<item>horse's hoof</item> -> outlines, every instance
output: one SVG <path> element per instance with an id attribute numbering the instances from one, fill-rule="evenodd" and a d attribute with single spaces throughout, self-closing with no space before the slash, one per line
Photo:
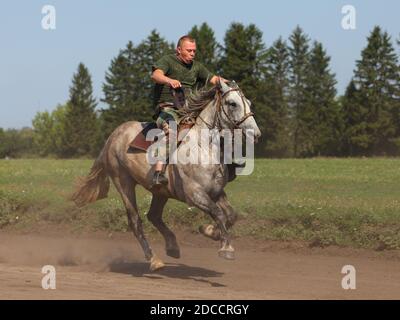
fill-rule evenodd
<path id="1" fill-rule="evenodd" d="M 222 249 L 218 251 L 218 253 L 219 257 L 229 260 L 233 260 L 235 259 L 235 255 L 234 251 L 230 250 L 224 250 Z"/>
<path id="2" fill-rule="evenodd" d="M 165 264 L 162 262 L 163 261 L 156 256 L 154 256 L 151 258 L 150 265 L 150 271 L 153 272 L 154 272 L 161 269 L 165 267 Z"/>
<path id="3" fill-rule="evenodd" d="M 166 249 L 166 254 L 171 257 L 178 259 L 180 258 L 180 250 L 178 249 Z"/>
<path id="4" fill-rule="evenodd" d="M 215 241 L 219 241 L 221 239 L 220 235 L 220 232 L 215 226 L 208 224 L 199 227 L 199 232 L 203 234 L 205 236 Z"/>

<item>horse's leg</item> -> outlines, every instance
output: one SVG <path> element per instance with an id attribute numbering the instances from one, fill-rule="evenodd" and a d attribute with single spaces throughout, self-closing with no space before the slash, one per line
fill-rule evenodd
<path id="1" fill-rule="evenodd" d="M 222 192 L 222 193 L 218 200 L 217 201 L 217 205 L 223 210 L 227 217 L 227 228 L 230 229 L 235 223 L 237 219 L 238 215 L 236 211 L 232 206 L 228 200 L 225 192 Z"/>
<path id="2" fill-rule="evenodd" d="M 161 268 L 165 266 L 163 262 L 154 254 L 144 234 L 141 219 L 139 215 L 137 206 L 136 202 L 135 187 L 135 181 L 128 173 L 121 171 L 118 176 L 112 176 L 112 179 L 116 188 L 120 194 L 127 211 L 128 223 L 135 236 L 139 242 L 143 250 L 146 259 L 150 261 L 150 270 L 154 271 Z"/>
<path id="3" fill-rule="evenodd" d="M 228 220 L 227 216 L 221 208 L 209 197 L 207 193 L 200 188 L 197 188 L 192 191 L 190 198 L 191 202 L 197 207 L 201 210 L 209 214 L 215 221 L 220 232 L 221 247 L 218 252 L 219 256 L 228 259 L 234 259 L 234 249 L 231 244 L 230 238 L 227 230 Z"/>
<path id="4" fill-rule="evenodd" d="M 175 234 L 168 228 L 162 219 L 162 215 L 164 207 L 168 199 L 168 198 L 161 196 L 153 194 L 151 205 L 149 211 L 147 215 L 148 220 L 154 225 L 163 236 L 165 240 L 166 246 L 166 251 L 167 255 L 176 258 L 180 258 L 180 251 L 179 247 L 177 243 Z"/>
<path id="5" fill-rule="evenodd" d="M 233 208 L 227 199 L 226 193 L 222 192 L 221 196 L 217 199 L 216 203 L 219 208 L 223 211 L 227 218 L 226 226 L 228 230 L 234 225 L 237 219 L 237 212 Z M 216 225 L 207 224 L 200 226 L 199 231 L 204 235 L 216 241 L 221 240 L 221 233 L 219 228 Z"/>

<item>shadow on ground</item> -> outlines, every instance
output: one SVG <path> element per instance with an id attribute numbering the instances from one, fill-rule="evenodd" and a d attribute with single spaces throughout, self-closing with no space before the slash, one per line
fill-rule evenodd
<path id="1" fill-rule="evenodd" d="M 153 273 L 149 271 L 149 263 L 141 262 L 128 262 L 116 260 L 109 264 L 109 271 L 117 273 L 128 274 L 137 277 L 146 277 L 152 279 L 174 278 L 179 279 L 196 281 L 206 283 L 213 287 L 226 287 L 223 284 L 211 281 L 208 278 L 222 277 L 223 273 L 211 270 L 205 268 L 189 266 L 184 264 L 177 264 L 167 263 L 164 268 Z"/>

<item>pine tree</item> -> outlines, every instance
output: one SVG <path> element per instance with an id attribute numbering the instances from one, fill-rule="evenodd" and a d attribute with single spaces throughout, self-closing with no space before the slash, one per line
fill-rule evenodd
<path id="1" fill-rule="evenodd" d="M 395 81 L 395 92 L 393 96 L 393 106 L 392 111 L 394 124 L 396 128 L 396 130 L 395 137 L 390 140 L 394 144 L 395 148 L 395 149 L 393 153 L 397 155 L 400 155 L 400 57 L 396 57 L 398 62 L 397 67 L 397 81 Z M 397 44 L 400 45 L 400 36 L 398 40 L 397 39 Z"/>
<path id="2" fill-rule="evenodd" d="M 262 77 L 265 72 L 265 66 L 267 53 L 262 38 L 262 33 L 253 23 L 246 27 L 239 23 L 233 23 L 227 31 L 225 35 L 220 64 L 221 75 L 229 80 L 233 80 L 238 83 L 244 94 L 252 103 L 252 109 L 256 114 L 255 118 L 262 133 L 264 133 L 265 127 L 264 117 L 266 111 L 264 86 Z M 263 137 L 262 140 L 256 147 L 257 154 L 262 154 L 266 141 Z"/>
<path id="3" fill-rule="evenodd" d="M 268 51 L 265 73 L 259 94 L 260 97 L 263 98 L 263 108 L 259 108 L 257 121 L 263 133 L 262 137 L 260 154 L 271 157 L 286 157 L 291 155 L 291 148 L 289 136 L 289 125 L 287 100 L 289 83 L 288 84 L 289 58 L 287 45 L 280 37 Z"/>
<path id="4" fill-rule="evenodd" d="M 207 23 L 203 23 L 199 28 L 195 26 L 189 31 L 188 35 L 189 35 L 196 40 L 197 48 L 196 56 L 196 60 L 200 62 L 206 66 L 210 71 L 214 73 L 217 72 L 217 49 L 218 45 L 214 35 L 214 31 L 209 27 Z"/>
<path id="5" fill-rule="evenodd" d="M 310 65 L 309 40 L 308 36 L 304 34 L 303 30 L 298 26 L 293 32 L 290 38 L 289 57 L 290 55 L 290 80 L 289 103 L 289 112 L 291 121 L 294 155 L 296 157 L 308 155 L 312 147 L 312 133 L 309 129 L 309 122 L 312 117 L 312 111 L 307 101 L 307 81 Z"/>
<path id="6" fill-rule="evenodd" d="M 136 106 L 132 103 L 135 99 L 132 96 L 137 93 L 133 91 L 134 87 L 132 84 L 134 76 L 130 75 L 129 69 L 133 63 L 133 61 L 129 61 L 131 56 L 133 55 L 133 46 L 132 42 L 129 42 L 126 48 L 120 51 L 119 55 L 111 61 L 111 64 L 105 77 L 105 82 L 103 86 L 104 99 L 101 101 L 108 104 L 108 108 L 101 110 L 102 131 L 104 135 L 105 140 L 117 126 L 126 121 L 131 120 L 133 111 L 130 109 Z"/>
<path id="7" fill-rule="evenodd" d="M 310 53 L 310 59 L 309 70 L 306 83 L 307 114 L 303 114 L 302 119 L 307 128 L 308 132 L 311 133 L 310 138 L 311 144 L 307 154 L 313 156 L 320 155 L 334 155 L 340 153 L 340 138 L 342 131 L 342 124 L 340 116 L 340 106 L 335 99 L 337 91 L 335 87 L 337 82 L 334 75 L 329 68 L 330 57 L 328 56 L 321 43 L 315 42 Z"/>
<path id="8" fill-rule="evenodd" d="M 223 77 L 238 82 L 247 97 L 248 97 L 256 104 L 254 100 L 257 96 L 258 87 L 262 74 L 263 68 L 265 64 L 266 54 L 265 46 L 262 40 L 262 33 L 253 23 L 246 27 L 239 23 L 233 23 L 227 31 L 225 35 L 223 52 L 220 63 Z"/>
<path id="9" fill-rule="evenodd" d="M 395 56 L 392 59 L 393 63 L 395 60 L 397 63 L 397 69 L 392 73 L 396 74 L 393 76 L 394 80 L 392 80 L 393 89 L 393 93 L 391 101 L 391 111 L 393 118 L 393 124 L 395 128 L 395 132 L 394 137 L 390 138 L 389 142 L 390 141 L 392 149 L 390 153 L 397 156 L 400 155 L 400 66 L 399 57 Z M 390 44 L 390 39 L 386 32 L 385 34 L 388 39 L 385 42 Z M 397 41 L 397 44 L 400 45 L 400 37 Z"/>
<path id="10" fill-rule="evenodd" d="M 132 42 L 128 43 L 125 49 L 121 50 L 117 57 L 113 59 L 106 75 L 105 82 L 103 86 L 104 99 L 101 100 L 108 104 L 108 108 L 101 110 L 102 129 L 105 139 L 119 125 L 129 120 L 146 121 L 150 121 L 153 113 L 153 102 L 152 97 L 154 85 L 151 80 L 152 65 L 163 55 L 173 52 L 172 45 L 165 41 L 157 32 L 153 30 L 148 38 L 135 47 Z"/>
<path id="11" fill-rule="evenodd" d="M 153 112 L 151 103 L 153 102 L 153 92 L 154 84 L 151 79 L 152 67 L 155 63 L 157 61 L 163 56 L 174 52 L 173 44 L 169 43 L 163 38 L 160 35 L 156 30 L 153 30 L 149 36 L 135 48 L 134 52 L 136 60 L 136 62 L 133 66 L 132 73 L 137 77 L 136 90 L 138 94 L 138 100 L 144 99 L 146 103 L 150 101 L 150 105 L 147 107 L 147 111 L 151 116 Z"/>
<path id="12" fill-rule="evenodd" d="M 357 89 L 353 79 L 352 79 L 346 89 L 345 95 L 342 100 L 342 109 L 344 126 L 343 147 L 344 155 L 349 156 L 354 156 L 362 154 L 362 150 L 368 146 L 368 136 L 366 132 L 367 123 L 365 121 L 365 109 L 362 105 L 360 99 L 360 94 Z"/>
<path id="13" fill-rule="evenodd" d="M 92 153 L 93 149 L 97 142 L 98 134 L 98 124 L 95 110 L 97 103 L 93 96 L 92 83 L 91 77 L 88 70 L 83 63 L 80 63 L 77 71 L 73 76 L 72 85 L 70 88 L 70 96 L 65 117 L 65 151 L 64 156 L 69 157 L 87 155 Z"/>
<path id="14" fill-rule="evenodd" d="M 361 60 L 357 61 L 354 79 L 354 83 L 359 94 L 359 102 L 362 109 L 363 118 L 362 123 L 365 127 L 363 131 L 349 130 L 356 133 L 350 139 L 355 143 L 355 147 L 360 148 L 361 153 L 367 155 L 380 155 L 388 153 L 396 153 L 399 147 L 397 147 L 400 135 L 399 124 L 398 120 L 399 108 L 398 102 L 400 77 L 399 75 L 398 60 L 393 48 L 390 37 L 386 32 L 382 32 L 380 27 L 376 26 L 373 30 L 368 38 L 368 43 L 366 48 L 362 51 Z"/>

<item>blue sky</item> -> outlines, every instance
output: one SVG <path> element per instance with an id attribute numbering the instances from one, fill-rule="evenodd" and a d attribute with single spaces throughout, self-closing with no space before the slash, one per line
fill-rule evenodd
<path id="1" fill-rule="evenodd" d="M 190 30 L 193 25 L 206 22 L 214 29 L 217 40 L 222 43 L 225 32 L 232 22 L 255 23 L 263 33 L 265 42 L 268 47 L 280 36 L 286 39 L 298 24 L 312 39 L 322 42 L 332 59 L 331 68 L 337 77 L 339 94 L 343 92 L 352 75 L 356 61 L 366 44 L 366 38 L 374 25 L 379 25 L 395 39 L 399 39 L 400 31 L 400 1 L 396 0 L 379 1 L 375 0 L 305 0 L 301 1 L 289 0 L 232 0 L 226 1 L 205 0 L 193 2 L 177 0 L 169 1 L 87 0 L 83 1 L 71 0 L 55 1 L 23 0 L 1 0 L 0 8 L 0 128 L 20 128 L 24 126 L 31 126 L 31 120 L 38 111 L 53 110 L 57 104 L 65 102 L 68 98 L 68 89 L 79 62 L 85 63 L 92 75 L 95 97 L 102 98 L 102 84 L 111 60 L 131 40 L 136 44 L 148 36 L 152 29 L 156 29 L 169 41 L 175 41 L 183 34 Z M 53 5 L 56 9 L 56 30 L 48 31 L 42 29 L 41 22 L 43 16 L 41 10 L 44 5 Z M 341 8 L 349 4 L 356 8 L 356 30 L 344 30 L 341 26 L 342 15 Z M 397 53 L 400 48 L 396 45 Z"/>

